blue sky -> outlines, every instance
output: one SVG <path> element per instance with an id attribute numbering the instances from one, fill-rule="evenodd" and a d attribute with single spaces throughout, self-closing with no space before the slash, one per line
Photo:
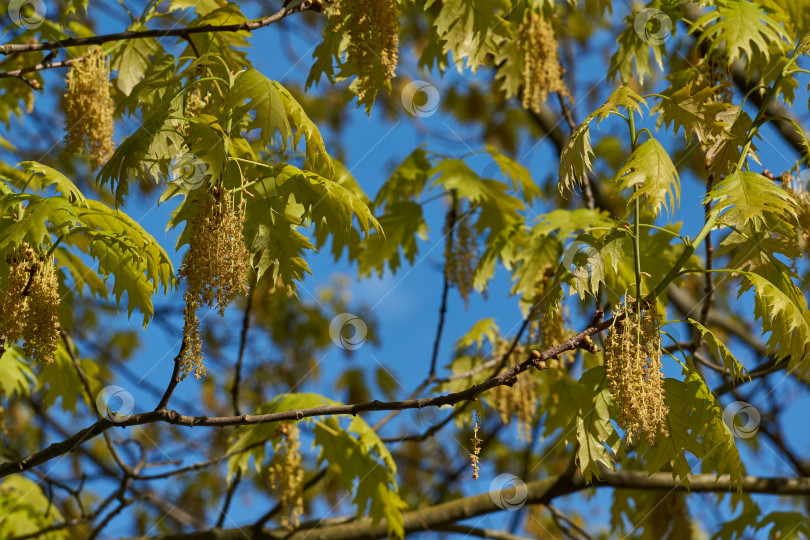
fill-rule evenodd
<path id="1" fill-rule="evenodd" d="M 356 304 L 370 306 L 379 325 L 380 345 L 362 347 L 353 355 L 352 364 L 375 369 L 381 363 L 402 384 L 401 397 L 410 393 L 427 373 L 437 321 L 441 288 L 441 262 L 444 250 L 441 238 L 444 202 L 438 199 L 428 204 L 426 214 L 431 231 L 430 241 L 421 244 L 416 263 L 397 274 L 351 282 L 350 291 Z M 402 113 L 393 121 L 376 109 L 370 116 L 348 105 L 349 123 L 338 133 L 323 127 L 327 148 L 340 137 L 347 152 L 344 163 L 372 198 L 397 163 L 424 142 L 430 150 L 458 156 L 483 149 L 473 131 L 442 111 L 425 119 Z M 253 33 L 249 56 L 261 73 L 284 84 L 303 84 L 311 64 L 311 53 L 317 43 L 317 31 L 291 19 Z M 486 300 L 475 294 L 466 311 L 457 291 L 450 292 L 449 315 L 439 357 L 440 367 L 448 363 L 454 341 L 482 317 L 494 317 L 505 336 L 515 331 L 523 320 L 517 299 L 509 296 L 510 282 L 506 272 L 500 271 L 492 283 Z M 614 52 L 613 40 L 603 33 L 596 48 L 576 53 L 579 96 L 575 115 L 579 121 L 590 111 L 590 103 L 599 102 L 614 88 L 604 77 L 607 71 L 605 51 Z M 155 321 L 143 334 L 144 347 L 128 367 L 161 389 L 169 379 L 180 336 L 169 336 Z M 343 260 L 335 263 L 328 249 L 307 259 L 313 272 L 298 288 L 301 302 L 314 302 L 319 288 L 327 286 L 336 274 L 356 275 L 356 267 Z M 171 252 L 177 236 L 164 228 L 173 204 L 155 207 L 154 202 L 129 199 L 128 211 Z M 551 142 L 525 139 L 517 156 L 538 182 L 556 176 L 558 160 Z M 694 235 L 702 226 L 703 212 L 700 202 L 704 187 L 684 172 L 681 210 L 676 219 L 684 222 L 682 234 Z M 488 83 L 491 72 L 458 74 L 453 68 L 444 75 L 416 72 L 410 52 L 403 50 L 399 74 L 433 83 L 441 95 L 450 83 L 464 78 Z M 769 127 L 759 145 L 763 165 L 777 173 L 794 165 L 794 154 Z M 792 470 L 771 451 L 764 437 L 759 438 L 763 448 L 755 460 L 749 450 L 744 451 L 750 474 L 793 475 Z M 347 365 L 343 352 L 336 346 L 323 356 L 320 383 L 306 388 L 335 398 L 332 382 Z M 790 381 L 780 384 L 777 399 L 790 403 L 783 422 L 803 427 L 810 397 L 799 398 L 796 384 Z M 244 485 L 225 525 L 251 523 L 267 506 L 248 503 L 250 487 Z M 128 379 L 113 381 L 133 394 L 136 411 L 151 410 L 156 403 L 153 396 Z M 590 503 L 596 523 L 606 523 L 609 518 L 609 492 L 603 489 Z M 810 439 L 804 429 L 786 430 L 788 446 L 806 455 Z M 484 465 L 480 481 L 463 483 L 468 493 L 487 492 L 490 480 L 500 472 Z M 709 495 L 694 496 L 691 507 L 697 516 L 715 522 Z M 175 397 L 191 402 L 202 386 L 191 378 L 181 383 Z M 418 428 L 411 413 L 403 413 L 398 422 L 390 424 L 387 435 Z M 105 532 L 113 537 L 126 533 L 131 520 L 125 513 L 112 522 Z M 608 121 L 592 129 L 594 140 L 604 131 L 626 134 L 624 123 Z M 499 528 L 512 516 L 504 512 L 469 523 Z M 99 32 L 122 31 L 124 17 L 107 17 Z M 141 318 L 136 314 L 127 322 L 125 312 L 113 323 L 140 331 Z M 795 108 L 807 120 L 805 84 L 800 84 Z M 733 349 L 749 368 L 760 362 L 739 345 Z M 237 330 L 241 315 L 234 308 L 221 323 Z M 117 126 L 119 135 L 134 132 L 138 122 L 132 118 Z M 570 497 L 559 503 L 562 509 L 581 506 L 581 497 Z M 673 361 L 665 366 L 666 375 L 679 377 L 681 369 Z M 757 497 L 764 510 L 778 503 L 776 498 Z M 480 172 L 490 162 L 482 158 L 468 161 Z M 155 296 L 156 307 L 179 300 L 176 293 L 167 300 Z M 48 81 L 57 86 L 64 73 L 47 73 Z M 46 98 L 37 102 L 37 107 L 54 107 L 54 99 Z M 443 430 L 443 439 L 452 444 L 454 427 Z M 348 504 L 334 511 L 335 516 L 354 512 Z M 206 432 L 188 430 L 190 436 L 204 440 Z M 617 6 L 613 21 L 618 22 L 626 10 Z M 13 130 L 0 129 L 0 134 L 14 141 Z M 587 322 L 575 317 L 574 328 L 580 328 Z M 198 460 L 197 456 L 187 455 L 185 465 Z M 642 126 L 654 128 L 655 120 L 645 120 Z M 752 306 L 752 299 L 744 295 L 740 302 Z M 176 268 L 182 260 L 176 253 L 173 258 Z M 114 12 L 118 6 L 111 2 L 107 11 Z M 171 495 L 172 481 L 163 484 Z M 379 415 L 368 415 L 371 424 Z M 538 205 L 537 212 L 551 210 Z M 513 426 L 505 431 L 514 437 Z M 163 41 L 167 47 L 176 40 Z"/>

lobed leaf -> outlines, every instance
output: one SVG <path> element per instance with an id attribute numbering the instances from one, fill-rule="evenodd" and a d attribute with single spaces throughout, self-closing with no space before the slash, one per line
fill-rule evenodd
<path id="1" fill-rule="evenodd" d="M 746 368 L 737 360 L 725 344 L 715 336 L 713 332 L 694 319 L 688 318 L 689 323 L 697 329 L 706 343 L 713 357 L 719 359 L 734 382 L 745 380 L 748 375 Z"/>
<path id="2" fill-rule="evenodd" d="M 704 203 L 712 202 L 717 213 L 723 212 L 723 219 L 740 229 L 750 223 L 754 230 L 758 230 L 765 225 L 769 214 L 779 219 L 796 219 L 796 202 L 792 196 L 779 185 L 759 173 L 748 171 L 736 171 L 721 180 L 705 197 Z"/>
<path id="3" fill-rule="evenodd" d="M 389 536 L 400 538 L 404 536 L 402 513 L 407 504 L 399 497 L 396 479 L 396 464 L 388 449 L 371 426 L 358 416 L 353 416 L 345 428 L 339 420 L 346 415 L 323 417 L 310 417 L 303 420 L 314 427 L 315 445 L 320 447 L 319 462 L 328 462 L 330 470 L 346 491 L 354 492 L 354 500 L 359 516 L 366 513 L 371 517 L 372 527 L 386 516 Z M 256 414 L 264 414 L 327 405 L 340 405 L 340 403 L 312 393 L 297 393 L 282 395 L 259 407 Z M 241 426 L 234 431 L 228 453 L 265 441 L 269 443 L 278 438 L 277 427 L 272 424 L 260 424 L 253 426 Z M 237 453 L 228 460 L 228 478 L 232 478 L 237 472 L 246 473 L 252 457 L 257 471 L 261 471 L 266 465 L 266 445 L 262 444 L 245 452 Z"/>
<path id="4" fill-rule="evenodd" d="M 626 190 L 636 188 L 628 200 L 629 204 L 640 197 L 655 218 L 663 206 L 671 215 L 677 211 L 680 201 L 680 181 L 678 173 L 667 152 L 655 139 L 651 138 L 637 147 L 629 157 L 627 163 L 616 173 L 616 180 L 619 184 L 620 189 Z"/>
<path id="5" fill-rule="evenodd" d="M 731 65 L 745 55 L 750 66 L 756 54 L 762 57 L 767 61 L 770 57 L 774 46 L 780 54 L 787 52 L 787 33 L 758 3 L 747 0 L 718 0 L 712 4 L 715 9 L 704 14 L 693 23 L 689 31 L 696 34 L 699 30 L 698 44 L 706 43 L 709 50 L 726 59 L 727 63 Z"/>
<path id="6" fill-rule="evenodd" d="M 688 488 L 690 484 L 689 476 L 693 471 L 685 455 L 685 451 L 698 458 L 702 470 L 715 472 L 719 475 L 728 474 L 732 482 L 736 482 L 740 493 L 744 471 L 734 436 L 723 419 L 724 411 L 702 379 L 696 372 L 685 372 L 685 381 L 669 378 L 664 380 L 665 403 L 669 410 L 666 417 L 666 425 L 669 436 L 659 438 L 652 447 L 644 440 L 639 441 L 637 449 L 639 456 L 645 461 L 644 470 L 651 474 L 664 469 L 672 471 L 672 476 Z"/>

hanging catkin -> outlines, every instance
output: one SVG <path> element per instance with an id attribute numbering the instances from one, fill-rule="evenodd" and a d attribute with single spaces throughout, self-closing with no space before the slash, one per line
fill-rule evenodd
<path id="1" fill-rule="evenodd" d="M 339 0 L 328 4 L 325 10 L 329 17 L 338 21 L 335 32 L 343 31 L 348 36 L 347 61 L 354 69 L 357 75 L 357 80 L 354 86 L 360 102 L 369 94 L 373 96 L 384 87 L 388 87 L 390 80 L 394 77 L 398 61 L 399 29 L 399 13 L 397 0 Z"/>
<path id="2" fill-rule="evenodd" d="M 658 435 L 667 435 L 665 424 L 667 409 L 664 400 L 661 354 L 661 339 L 656 306 L 641 301 L 641 313 L 637 312 L 636 302 L 628 297 L 626 304 L 617 311 L 617 318 L 624 314 L 623 318 L 612 327 L 604 343 L 604 361 L 611 392 L 621 413 L 617 423 L 628 432 L 628 442 L 633 442 L 644 435 L 651 445 Z"/>
<path id="3" fill-rule="evenodd" d="M 27 243 L 23 243 L 15 252 L 8 256 L 9 275 L 0 294 L 0 334 L 12 343 L 25 339 L 23 349 L 26 355 L 37 361 L 47 363 L 52 362 L 57 349 L 60 331 L 59 312 L 60 299 L 53 257 L 37 254 Z"/>
<path id="4" fill-rule="evenodd" d="M 468 307 L 470 295 L 474 289 L 474 273 L 479 259 L 476 234 L 470 222 L 470 212 L 462 212 L 463 208 L 458 200 L 453 200 L 453 206 L 448 212 L 444 231 L 446 239 L 445 254 L 445 268 L 448 284 L 457 288 L 465 304 L 465 308 Z"/>
<path id="5" fill-rule="evenodd" d="M 178 275 L 186 281 L 184 339 L 185 343 L 181 367 L 183 378 L 193 370 L 196 378 L 201 378 L 206 372 L 203 362 L 202 348 L 197 310 L 204 305 L 210 307 L 215 304 L 220 315 L 224 315 L 225 309 L 237 294 L 247 294 L 247 274 L 250 263 L 250 254 L 244 244 L 242 232 L 245 208 L 244 200 L 235 204 L 229 191 L 214 187 L 211 193 L 203 195 L 191 224 L 190 246 Z"/>
<path id="6" fill-rule="evenodd" d="M 522 104 L 524 108 L 539 114 L 542 105 L 551 93 L 558 92 L 564 96 L 571 96 L 563 78 L 564 70 L 559 61 L 558 44 L 552 27 L 542 15 L 531 10 L 527 10 L 518 29 L 518 36 L 520 47 L 520 53 L 523 57 L 523 87 Z"/>
<path id="7" fill-rule="evenodd" d="M 284 422 L 279 425 L 280 439 L 274 445 L 274 459 L 269 469 L 270 483 L 271 487 L 279 492 L 279 496 L 282 507 L 281 524 L 290 530 L 300 525 L 300 518 L 303 513 L 303 478 L 302 457 L 300 449 L 299 430 L 296 424 Z"/>
<path id="8" fill-rule="evenodd" d="M 113 139 L 114 127 L 113 113 L 114 105 L 110 92 L 109 70 L 106 56 L 100 47 L 91 48 L 82 60 L 73 64 L 67 76 L 66 93 L 63 99 L 63 105 L 66 121 L 65 143 L 68 151 L 88 154 L 93 168 L 99 168 L 110 158 L 114 149 Z"/>

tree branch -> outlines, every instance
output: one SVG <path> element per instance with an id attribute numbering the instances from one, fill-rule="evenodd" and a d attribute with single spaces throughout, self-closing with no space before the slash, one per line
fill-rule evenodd
<path id="1" fill-rule="evenodd" d="M 69 67 L 75 63 L 82 61 L 86 57 L 82 56 L 61 61 L 44 62 L 25 68 L 4 72 L 0 72 L 0 78 L 19 78 L 31 86 L 32 82 L 22 76 L 23 74 L 41 71 L 48 69 L 56 68 Z"/>
<path id="2" fill-rule="evenodd" d="M 5 55 L 28 52 L 71 48 L 103 44 L 109 42 L 148 38 L 176 37 L 188 40 L 190 35 L 204 33 L 234 32 L 245 31 L 251 32 L 276 22 L 294 13 L 301 12 L 316 8 L 319 4 L 309 1 L 305 1 L 298 5 L 290 8 L 285 7 L 273 14 L 259 20 L 227 25 L 206 25 L 195 27 L 164 29 L 158 30 L 131 31 L 47 42 L 0 45 L 0 54 Z"/>
<path id="3" fill-rule="evenodd" d="M 553 476 L 526 484 L 527 490 L 526 504 L 547 504 L 556 498 L 593 487 L 598 488 L 604 487 L 643 490 L 688 491 L 681 481 L 673 478 L 671 473 L 663 472 L 650 475 L 643 471 L 616 471 L 602 470 L 602 479 L 588 485 L 580 474 Z M 429 530 L 445 530 L 448 525 L 471 518 L 504 510 L 496 503 L 501 500 L 497 493 L 484 493 L 403 513 L 405 533 L 413 533 Z M 372 528 L 370 518 L 365 517 L 356 519 L 319 520 L 303 523 L 299 529 L 291 533 L 287 529 L 254 531 L 254 538 L 300 540 L 313 537 L 327 540 L 366 538 L 385 538 L 387 534 L 387 523 L 385 519 Z M 742 487 L 744 492 L 776 495 L 810 495 L 810 479 L 747 476 L 742 479 Z M 726 475 L 718 477 L 711 473 L 690 476 L 690 491 L 695 492 L 726 492 L 736 488 L 737 482 Z M 177 540 L 196 539 L 236 540 L 243 538 L 242 529 L 234 529 L 205 531 L 186 535 L 173 535 L 160 538 Z M 514 496 L 514 488 L 508 486 L 502 496 L 507 498 Z"/>
<path id="4" fill-rule="evenodd" d="M 375 401 L 351 405 L 329 405 L 258 415 L 247 415 L 212 417 L 202 416 L 196 417 L 183 415 L 175 411 L 159 407 L 154 411 L 115 418 L 116 422 L 105 417 L 61 442 L 54 443 L 45 449 L 20 460 L 0 463 L 0 477 L 18 473 L 40 465 L 58 456 L 72 451 L 78 446 L 116 426 L 123 427 L 162 422 L 175 425 L 193 427 L 199 426 L 216 427 L 254 425 L 301 419 L 309 417 L 346 414 L 355 415 L 362 412 L 400 410 L 449 405 L 472 400 L 482 393 L 497 386 L 513 384 L 516 377 L 532 368 L 545 369 L 545 361 L 569 350 L 592 347 L 589 337 L 610 327 L 615 320 L 602 321 L 603 313 L 599 310 L 587 328 L 561 343 L 542 352 L 533 351 L 527 360 L 506 370 L 484 382 L 458 392 L 427 398 L 389 402 Z M 167 393 L 169 397 L 174 386 L 170 383 Z"/>

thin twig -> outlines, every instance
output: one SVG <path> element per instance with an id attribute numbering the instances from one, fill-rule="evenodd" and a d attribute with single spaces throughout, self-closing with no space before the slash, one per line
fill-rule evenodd
<path id="1" fill-rule="evenodd" d="M 442 334 L 445 323 L 449 285 L 449 278 L 448 257 L 452 249 L 455 229 L 457 218 L 457 199 L 454 191 L 453 194 L 453 199 L 446 217 L 446 225 L 447 229 L 446 244 L 447 248 L 443 268 L 443 286 L 439 314 L 439 320 L 433 347 L 429 375 L 430 380 L 434 379 L 436 374 L 436 367 Z"/>
<path id="2" fill-rule="evenodd" d="M 11 71 L 0 72 L 0 78 L 18 78 L 31 85 L 32 82 L 22 76 L 27 73 L 37 72 L 49 69 L 58 68 L 69 67 L 75 63 L 80 62 L 85 59 L 84 55 L 79 57 L 73 58 L 61 61 L 51 62 L 44 62 L 36 64 L 36 65 Z M 40 89 L 38 83 L 33 89 Z"/>
<path id="3" fill-rule="evenodd" d="M 186 338 L 184 337 L 181 343 L 180 349 L 174 360 L 173 370 L 170 381 L 165 392 L 155 410 L 156 411 L 165 411 L 168 405 L 174 391 L 177 385 L 180 381 L 180 369 L 185 351 L 188 345 Z"/>
<path id="4" fill-rule="evenodd" d="M 241 373 L 246 345 L 248 332 L 250 324 L 250 316 L 254 291 L 252 286 L 248 293 L 245 306 L 240 336 L 240 340 L 238 356 L 235 368 L 234 381 L 231 389 L 232 407 L 235 415 L 241 414 L 238 403 L 239 399 L 239 393 L 241 381 Z"/>
<path id="5" fill-rule="evenodd" d="M 252 527 L 256 535 L 255 537 L 259 537 L 258 533 L 260 533 L 263 526 L 268 521 L 280 511 L 283 507 L 282 503 L 277 503 L 274 507 L 261 517 L 259 519 Z M 329 467 L 324 467 L 315 475 L 305 482 L 303 489 L 304 493 L 313 487 L 325 477 Z"/>
<path id="6" fill-rule="evenodd" d="M 158 473 L 150 475 L 135 475 L 134 478 L 138 480 L 152 480 L 163 479 L 208 467 L 230 458 L 231 457 L 265 444 L 270 439 L 265 439 L 251 444 L 239 449 L 222 455 L 212 459 L 162 473 Z"/>
<path id="7" fill-rule="evenodd" d="M 184 28 L 158 29 L 139 31 L 130 31 L 86 37 L 65 39 L 57 41 L 0 45 L 0 54 L 5 55 L 16 53 L 61 49 L 98 45 L 110 42 L 149 38 L 179 37 L 187 40 L 192 34 L 246 31 L 250 32 L 272 24 L 292 14 L 312 9 L 317 5 L 312 2 L 304 2 L 290 9 L 285 7 L 271 15 L 259 20 L 233 24 L 221 25 L 207 25 Z"/>
<path id="8" fill-rule="evenodd" d="M 374 401 L 351 405 L 329 405 L 256 415 L 213 417 L 205 416 L 193 417 L 160 407 L 154 411 L 130 415 L 116 422 L 104 418 L 61 441 L 18 461 L 0 463 L 0 478 L 27 470 L 73 450 L 79 445 L 105 432 L 111 428 L 150 424 L 158 422 L 191 427 L 199 426 L 218 427 L 251 425 L 273 423 L 288 420 L 299 420 L 309 417 L 346 414 L 351 415 L 371 411 L 402 410 L 455 404 L 476 399 L 478 395 L 494 387 L 513 384 L 516 376 L 533 368 L 546 369 L 546 361 L 566 351 L 582 348 L 590 350 L 593 346 L 590 337 L 610 327 L 616 320 L 602 321 L 603 313 L 599 311 L 587 328 L 559 344 L 542 351 L 532 351 L 528 359 L 481 383 L 460 391 L 434 397 L 390 402 Z"/>
<path id="9" fill-rule="evenodd" d="M 705 326 L 713 300 L 714 294 L 713 272 L 711 271 L 713 267 L 713 255 L 714 249 L 712 241 L 711 232 L 706 235 L 705 242 L 705 285 L 704 292 L 705 294 L 700 314 L 700 323 Z M 708 175 L 706 189 L 707 195 L 706 202 L 704 206 L 705 220 L 709 221 L 712 208 L 711 201 L 707 194 L 712 190 L 714 177 L 713 174 Z"/>

